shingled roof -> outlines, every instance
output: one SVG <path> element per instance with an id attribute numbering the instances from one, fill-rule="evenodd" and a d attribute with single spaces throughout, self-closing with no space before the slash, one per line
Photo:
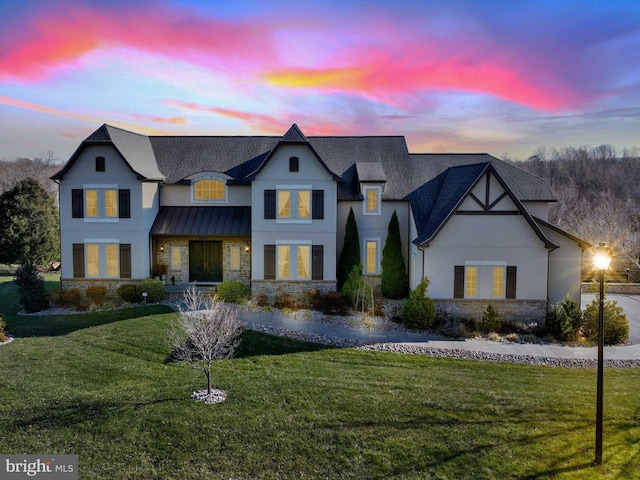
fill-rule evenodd
<path id="1" fill-rule="evenodd" d="M 91 145 L 103 145 L 108 144 L 113 145 L 120 155 L 125 164 L 142 180 L 160 181 L 165 180 L 165 176 L 159 170 L 149 137 L 105 124 L 85 139 L 62 169 L 51 178 L 56 179 L 62 179 L 64 175 L 73 165 L 84 148 Z"/>
<path id="2" fill-rule="evenodd" d="M 53 178 L 60 179 L 73 164 L 85 146 L 97 144 L 113 144 L 130 168 L 143 180 L 159 180 L 170 184 L 179 182 L 198 172 L 222 172 L 233 178 L 230 183 L 242 184 L 250 182 L 266 163 L 280 145 L 293 143 L 300 144 L 306 143 L 338 183 L 338 200 L 361 200 L 360 182 L 386 182 L 382 200 L 406 200 L 411 193 L 450 168 L 490 162 L 516 196 L 522 201 L 555 201 L 554 194 L 545 180 L 487 154 L 409 154 L 404 136 L 325 136 L 307 137 L 295 123 L 284 136 L 145 136 L 104 124 L 85 140 L 64 167 Z"/>

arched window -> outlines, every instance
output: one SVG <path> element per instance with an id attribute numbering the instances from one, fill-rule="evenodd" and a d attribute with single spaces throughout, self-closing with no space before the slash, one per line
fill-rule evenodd
<path id="1" fill-rule="evenodd" d="M 217 179 L 202 179 L 197 181 L 193 185 L 193 198 L 195 202 L 218 201 L 226 201 L 226 186 L 225 182 Z"/>

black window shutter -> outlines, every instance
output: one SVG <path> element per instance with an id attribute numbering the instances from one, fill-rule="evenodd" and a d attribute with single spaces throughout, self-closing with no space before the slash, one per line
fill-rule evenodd
<path id="1" fill-rule="evenodd" d="M 72 255 L 73 263 L 73 278 L 85 278 L 84 263 L 84 244 L 73 244 L 73 257 Z"/>
<path id="2" fill-rule="evenodd" d="M 454 266 L 454 298 L 464 298 L 464 292 L 465 270 L 465 266 Z"/>
<path id="3" fill-rule="evenodd" d="M 511 299 L 516 299 L 517 270 L 517 266 L 507 266 L 506 279 L 506 298 Z"/>
<path id="4" fill-rule="evenodd" d="M 324 190 L 312 190 L 312 219 L 324 219 Z"/>
<path id="5" fill-rule="evenodd" d="M 83 218 L 83 189 L 72 189 L 72 218 Z"/>
<path id="6" fill-rule="evenodd" d="M 264 280 L 275 280 L 276 276 L 276 245 L 264 245 Z"/>
<path id="7" fill-rule="evenodd" d="M 130 189 L 119 189 L 118 192 L 119 196 L 118 207 L 119 214 L 119 218 L 131 218 L 130 205 Z"/>
<path id="8" fill-rule="evenodd" d="M 131 244 L 120 244 L 119 248 L 120 250 L 120 278 L 131 278 Z"/>
<path id="9" fill-rule="evenodd" d="M 276 219 L 276 190 L 264 190 L 264 219 Z"/>
<path id="10" fill-rule="evenodd" d="M 312 245 L 312 280 L 324 280 L 323 271 L 323 265 L 324 261 L 323 254 L 323 245 Z"/>

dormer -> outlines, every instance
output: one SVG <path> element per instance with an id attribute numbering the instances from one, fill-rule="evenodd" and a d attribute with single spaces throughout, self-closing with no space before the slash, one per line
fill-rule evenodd
<path id="1" fill-rule="evenodd" d="M 198 204 L 213 204 L 228 203 L 229 194 L 228 193 L 228 181 L 233 179 L 230 176 L 220 172 L 200 172 L 184 178 L 190 183 L 191 189 L 191 202 Z"/>
<path id="2" fill-rule="evenodd" d="M 356 172 L 359 184 L 360 192 L 363 198 L 363 215 L 381 215 L 382 211 L 382 197 L 387 179 L 381 162 L 356 162 Z"/>

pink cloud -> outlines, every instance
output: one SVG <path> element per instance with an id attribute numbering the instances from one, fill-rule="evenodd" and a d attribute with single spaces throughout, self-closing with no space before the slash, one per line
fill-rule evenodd
<path id="1" fill-rule="evenodd" d="M 137 2 L 128 6 L 124 3 L 118 3 L 118 8 L 62 2 L 49 2 L 45 7 L 31 12 L 32 16 L 23 23 L 12 26 L 16 31 L 5 31 L 2 36 L 10 40 L 0 50 L 0 70 L 2 77 L 27 81 L 37 81 L 46 78 L 54 69 L 73 65 L 86 53 L 102 48 L 124 47 L 184 59 L 210 67 L 221 61 L 234 62 L 241 58 L 243 63 L 260 60 L 265 61 L 273 55 L 272 45 L 265 33 L 267 28 L 263 18 L 252 22 L 232 22 L 204 17 L 191 10 L 174 8 L 158 3 L 149 4 Z"/>

